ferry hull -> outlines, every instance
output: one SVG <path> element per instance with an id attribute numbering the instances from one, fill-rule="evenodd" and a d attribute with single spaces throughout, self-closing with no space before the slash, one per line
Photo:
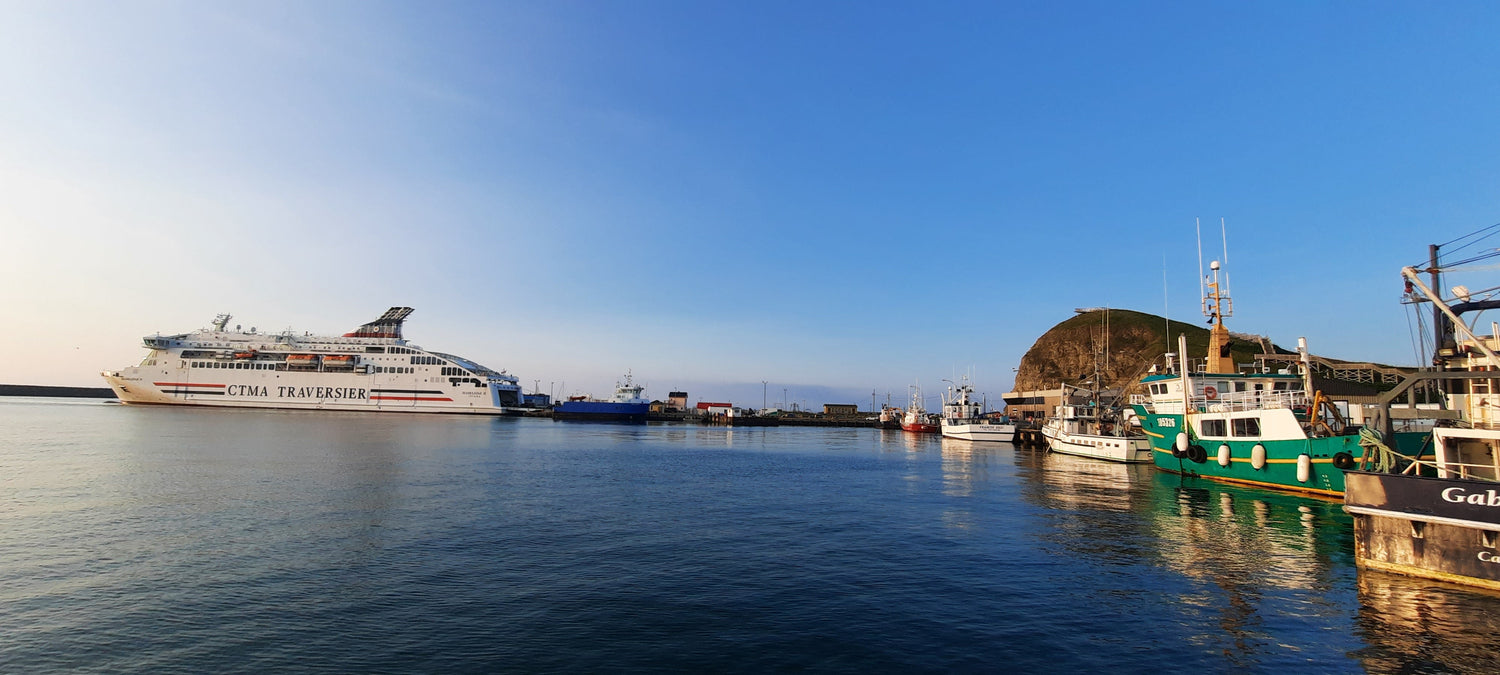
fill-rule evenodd
<path id="1" fill-rule="evenodd" d="M 378 377 L 352 373 L 304 373 L 236 371 L 194 383 L 181 372 L 140 373 L 127 370 L 103 373 L 103 378 L 121 402 L 130 405 L 159 405 L 349 411 L 499 415 L 510 414 L 500 399 L 511 387 L 458 388 L 382 380 Z"/>
<path id="2" fill-rule="evenodd" d="M 1184 427 L 1182 414 L 1151 414 L 1138 406 L 1137 411 L 1151 446 L 1154 465 L 1161 470 L 1186 476 L 1334 497 L 1344 495 L 1346 470 L 1336 465 L 1340 463 L 1351 468 L 1365 455 L 1358 435 L 1352 434 L 1319 438 L 1289 439 L 1284 440 L 1195 438 L 1192 443 L 1204 449 L 1199 462 L 1190 457 L 1179 457 L 1175 451 L 1176 436 Z M 1395 433 L 1393 449 L 1403 454 L 1417 455 L 1430 434 L 1422 432 Z M 1264 462 L 1258 469 L 1253 461 L 1258 447 L 1263 448 Z M 1220 463 L 1220 446 L 1228 446 L 1227 463 Z M 1304 463 L 1306 467 L 1305 480 L 1298 480 Z"/>

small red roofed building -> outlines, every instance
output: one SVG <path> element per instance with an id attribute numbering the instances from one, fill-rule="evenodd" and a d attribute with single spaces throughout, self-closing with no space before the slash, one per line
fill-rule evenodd
<path id="1" fill-rule="evenodd" d="M 727 415 L 730 410 L 733 406 L 729 403 L 699 402 L 696 407 L 697 412 L 701 415 Z"/>

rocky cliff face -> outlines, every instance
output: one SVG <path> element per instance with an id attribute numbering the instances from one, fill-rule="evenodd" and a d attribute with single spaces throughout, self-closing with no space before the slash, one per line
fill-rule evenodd
<path id="1" fill-rule="evenodd" d="M 1177 351 L 1178 334 L 1187 335 L 1189 357 L 1202 360 L 1208 344 L 1208 330 L 1197 325 L 1168 320 L 1159 316 L 1135 311 L 1111 309 L 1091 311 L 1074 316 L 1058 324 L 1041 336 L 1023 358 L 1018 372 L 1015 389 L 1020 391 L 1056 388 L 1062 383 L 1084 386 L 1091 382 L 1097 365 L 1102 388 L 1124 387 L 1127 393 L 1139 393 L 1139 381 L 1153 363 L 1160 367 L 1164 364 L 1163 353 Z M 1261 347 L 1251 342 L 1236 339 L 1230 346 L 1236 363 L 1252 362 Z"/>

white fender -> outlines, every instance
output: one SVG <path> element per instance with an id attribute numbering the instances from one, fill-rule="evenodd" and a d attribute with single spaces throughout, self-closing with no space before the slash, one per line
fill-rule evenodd
<path id="1" fill-rule="evenodd" d="M 1175 438 L 1175 448 L 1181 453 L 1186 452 L 1189 446 L 1189 440 L 1188 435 L 1184 432 L 1179 432 Z"/>
<path id="2" fill-rule="evenodd" d="M 1297 481 L 1305 483 L 1311 478 L 1311 459 L 1308 454 L 1304 453 L 1298 456 L 1297 463 Z"/>
<path id="3" fill-rule="evenodd" d="M 1231 462 L 1231 448 L 1226 444 L 1221 444 L 1218 449 L 1217 462 L 1222 467 L 1228 467 Z"/>
<path id="4" fill-rule="evenodd" d="M 1257 443 L 1252 449 L 1251 456 L 1251 465 L 1255 470 L 1259 470 L 1263 469 L 1266 463 L 1266 450 L 1262 444 Z"/>

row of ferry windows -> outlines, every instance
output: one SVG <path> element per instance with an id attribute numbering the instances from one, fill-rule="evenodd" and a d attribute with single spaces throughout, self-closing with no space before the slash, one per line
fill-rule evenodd
<path id="1" fill-rule="evenodd" d="M 228 362 L 208 361 L 195 361 L 191 363 L 191 367 L 198 368 L 230 369 L 274 370 L 275 363 Z"/>
<path id="2" fill-rule="evenodd" d="M 194 368 L 229 369 L 275 370 L 276 363 L 232 362 L 204 361 L 193 361 L 190 366 Z M 404 366 L 398 367 L 385 367 L 377 366 L 373 371 L 377 373 L 409 374 L 414 372 L 414 368 Z"/>
<path id="3" fill-rule="evenodd" d="M 1229 420 L 1219 419 L 1207 419 L 1201 420 L 1201 436 L 1206 437 L 1227 437 L 1231 435 L 1225 431 L 1227 426 L 1234 437 L 1257 437 L 1261 435 L 1258 418 L 1242 418 Z"/>

